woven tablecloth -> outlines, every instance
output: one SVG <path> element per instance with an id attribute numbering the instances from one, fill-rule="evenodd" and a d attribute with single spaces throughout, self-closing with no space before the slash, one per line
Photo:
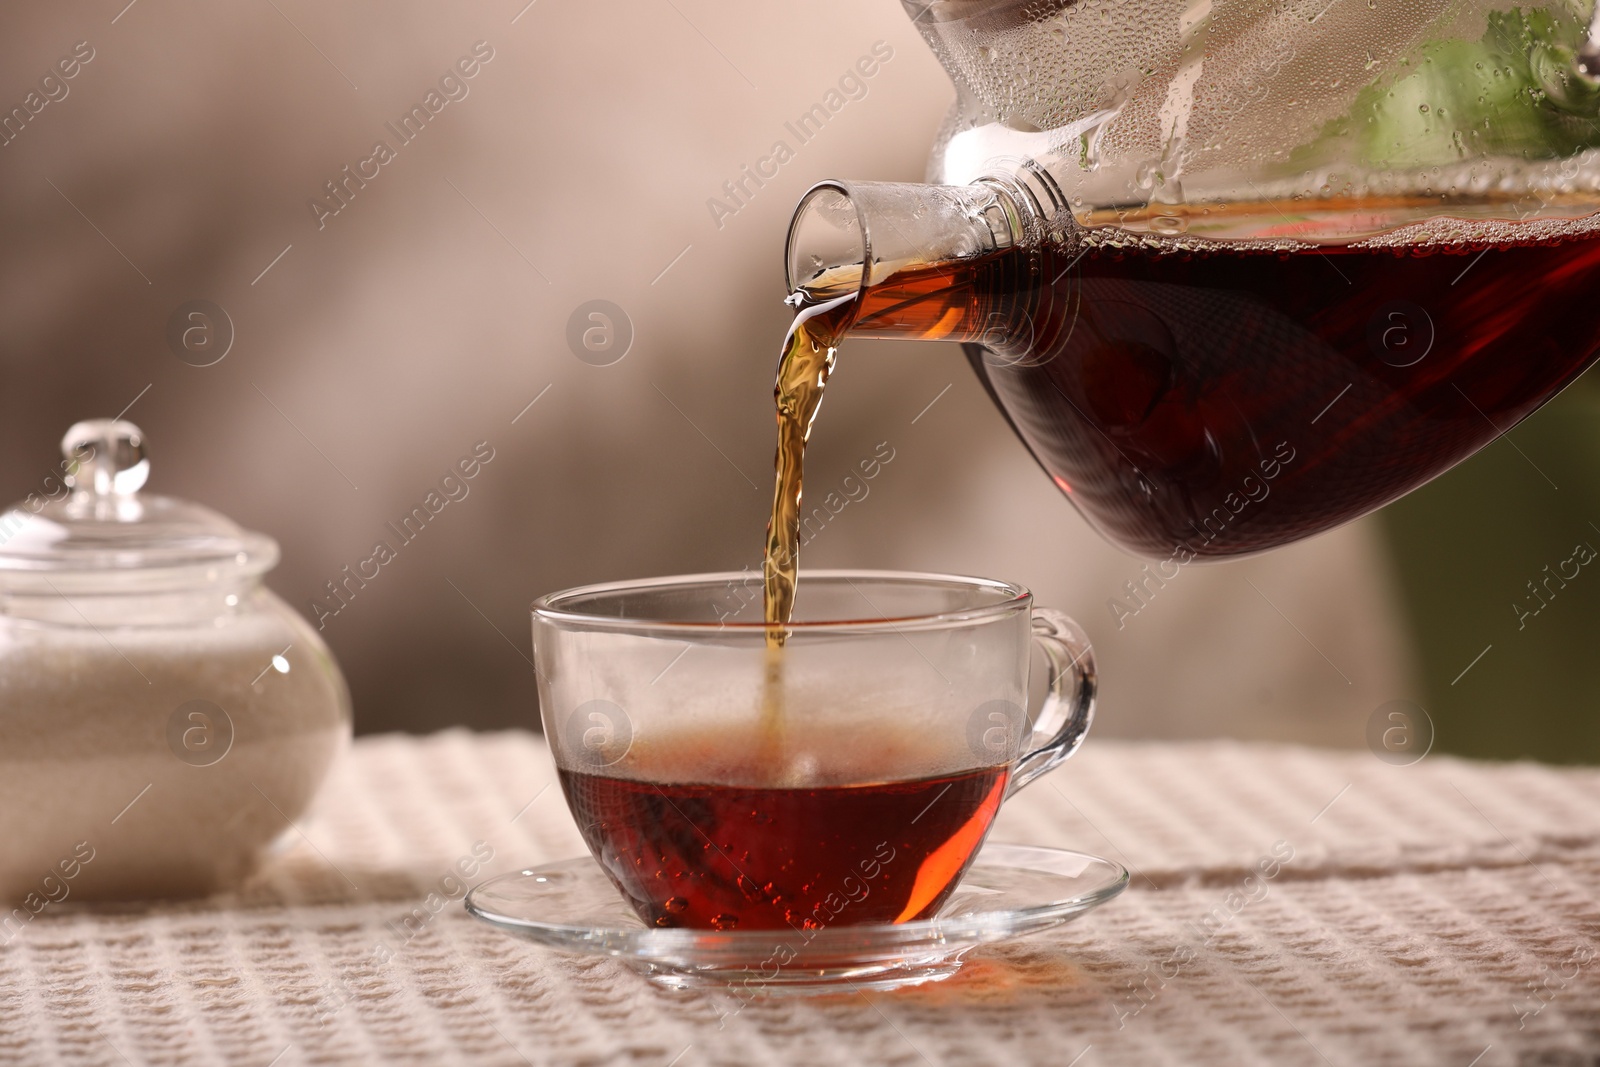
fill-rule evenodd
<path id="1" fill-rule="evenodd" d="M 613 1065 L 928 1064 L 1335 1064 L 1559 1065 L 1600 1063 L 1600 772 L 1429 758 L 1411 767 L 1390 766 L 1368 754 L 1229 743 L 1091 743 L 1072 762 L 1017 796 L 1002 812 L 994 839 L 1071 847 L 1116 858 L 1135 872 L 1128 892 L 1076 923 L 1027 939 L 977 950 L 953 979 L 900 992 L 741 1001 L 657 988 L 612 959 L 567 957 L 502 935 L 465 915 L 450 876 L 460 859 L 492 853 L 483 875 L 583 852 L 539 737 L 452 731 L 424 738 L 385 736 L 359 740 L 286 852 L 242 893 L 161 906 L 52 906 L 0 951 L 0 1063 L 298 1065 L 384 1062 Z"/>

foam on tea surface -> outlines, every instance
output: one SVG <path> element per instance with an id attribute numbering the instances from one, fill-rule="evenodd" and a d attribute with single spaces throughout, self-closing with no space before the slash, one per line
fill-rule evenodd
<path id="1" fill-rule="evenodd" d="M 918 721 L 914 710 L 886 706 L 851 715 L 808 714 L 791 702 L 782 726 L 781 743 L 775 748 L 769 722 L 761 721 L 706 721 L 692 727 L 648 731 L 636 736 L 623 759 L 605 769 L 609 776 L 659 783 L 697 783 L 759 788 L 826 788 L 845 784 L 896 782 L 951 773 L 981 762 L 968 747 L 965 736 L 949 736 Z"/>

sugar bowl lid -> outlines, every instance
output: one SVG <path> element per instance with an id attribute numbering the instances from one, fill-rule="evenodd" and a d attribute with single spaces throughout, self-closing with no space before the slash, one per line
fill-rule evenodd
<path id="1" fill-rule="evenodd" d="M 151 470 L 143 432 L 130 421 L 98 419 L 73 424 L 62 440 L 63 476 L 45 478 L 42 488 L 0 514 L 0 588 L 16 592 L 151 591 L 207 585 L 263 573 L 277 562 L 278 546 L 269 536 L 245 530 L 215 511 L 183 500 L 140 492 Z"/>

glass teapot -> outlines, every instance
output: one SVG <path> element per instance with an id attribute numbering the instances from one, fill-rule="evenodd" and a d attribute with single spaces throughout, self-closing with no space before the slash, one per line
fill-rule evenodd
<path id="1" fill-rule="evenodd" d="M 902 0 L 957 87 L 957 100 L 936 140 L 925 185 L 823 181 L 800 200 L 785 250 L 792 305 L 825 313 L 829 341 L 855 336 L 959 341 L 995 403 L 1054 482 L 1107 538 L 1143 556 L 1180 561 L 1257 553 L 1332 528 L 1406 494 L 1498 438 L 1579 375 L 1600 351 L 1600 50 L 1591 46 L 1590 13 L 1558 0 L 1536 7 L 1504 0 L 1301 0 L 1273 6 L 1222 0 L 1167 3 L 1115 0 Z"/>

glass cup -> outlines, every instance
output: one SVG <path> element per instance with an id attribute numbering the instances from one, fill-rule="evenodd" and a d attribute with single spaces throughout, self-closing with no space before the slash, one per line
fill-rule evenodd
<path id="1" fill-rule="evenodd" d="M 934 916 L 972 862 L 1004 799 L 1073 754 L 1091 725 L 1096 685 L 1092 648 L 1083 632 L 1067 615 L 1037 606 L 1021 586 L 978 578 L 874 571 L 804 571 L 781 649 L 769 647 L 760 573 L 711 574 L 589 586 L 548 595 L 533 604 L 533 635 L 543 724 L 569 806 L 592 854 L 645 923 L 659 927 L 817 930 L 831 925 L 904 922 Z M 1030 649 L 1036 642 L 1047 663 L 1047 693 L 1035 713 L 1027 711 Z"/>

